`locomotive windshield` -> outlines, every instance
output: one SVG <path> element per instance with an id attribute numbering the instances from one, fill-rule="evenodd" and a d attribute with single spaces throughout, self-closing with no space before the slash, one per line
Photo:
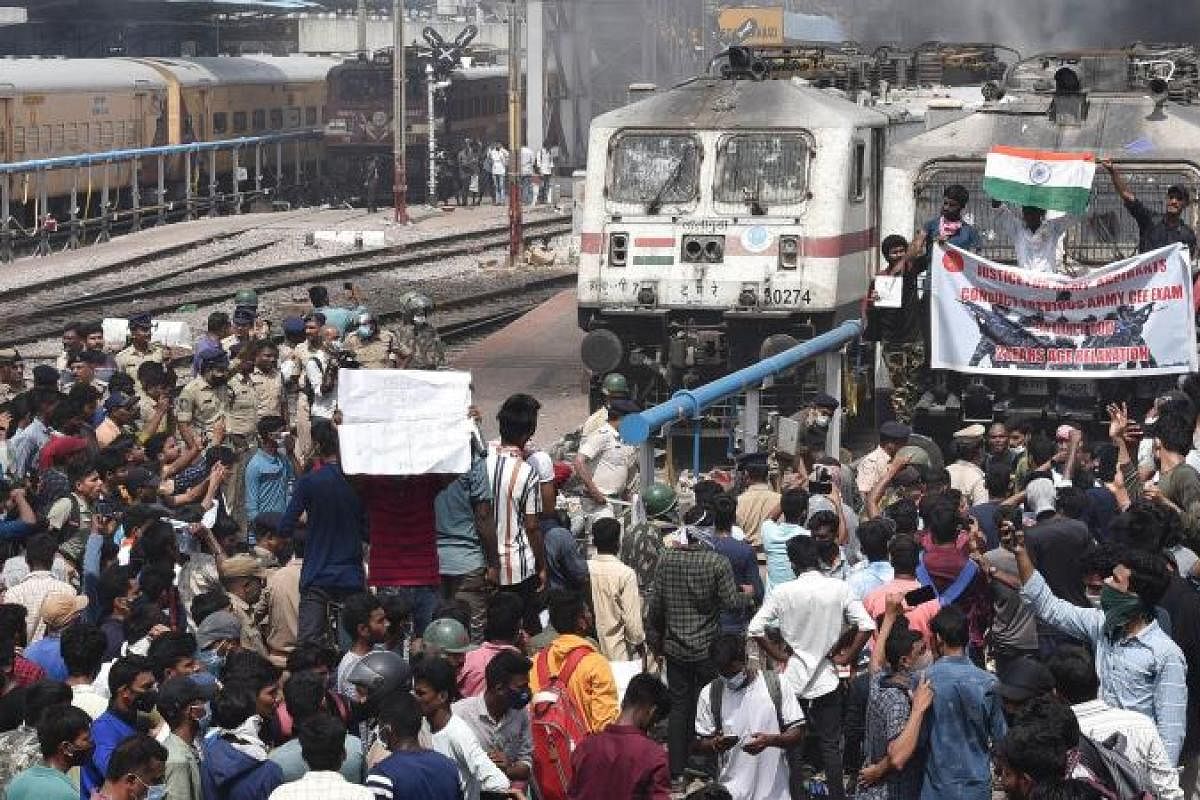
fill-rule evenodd
<path id="1" fill-rule="evenodd" d="M 734 203 L 756 203 L 766 207 L 776 204 L 786 204 L 800 202 L 805 198 L 810 150 L 807 140 L 802 135 L 784 135 L 776 134 L 745 134 L 728 137 L 722 143 L 718 153 L 716 185 L 714 195 L 717 202 Z"/>
<path id="2" fill-rule="evenodd" d="M 621 136 L 614 147 L 609 198 L 618 202 L 651 204 L 684 203 L 694 200 L 698 193 L 699 153 L 698 143 L 693 137 L 681 134 L 632 134 Z"/>

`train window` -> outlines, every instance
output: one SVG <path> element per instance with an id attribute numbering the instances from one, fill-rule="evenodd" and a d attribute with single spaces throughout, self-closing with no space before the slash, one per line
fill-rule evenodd
<path id="1" fill-rule="evenodd" d="M 42 152 L 47 153 L 51 152 L 52 142 L 52 125 L 41 125 L 41 144 Z"/>
<path id="2" fill-rule="evenodd" d="M 319 120 L 318 115 L 318 111 L 316 107 L 306 107 L 305 112 L 305 125 L 314 126 L 318 124 Z"/>
<path id="3" fill-rule="evenodd" d="M 52 151 L 61 153 L 65 149 L 66 128 L 65 124 L 60 123 L 55 125 L 53 130 Z"/>
<path id="4" fill-rule="evenodd" d="M 866 142 L 856 141 L 854 146 L 850 190 L 850 200 L 863 200 L 866 192 Z"/>
<path id="5" fill-rule="evenodd" d="M 224 134 L 228 129 L 228 116 L 226 112 L 217 112 L 213 114 L 212 127 L 214 134 Z"/>
<path id="6" fill-rule="evenodd" d="M 14 155 L 24 154 L 26 147 L 26 132 L 24 126 L 14 126 L 13 131 L 13 145 Z"/>
<path id="7" fill-rule="evenodd" d="M 100 147 L 106 149 L 112 149 L 114 138 L 114 127 L 112 122 L 102 122 L 100 125 Z"/>
<path id="8" fill-rule="evenodd" d="M 714 197 L 718 202 L 739 203 L 757 202 L 769 209 L 771 205 L 801 202 L 806 196 L 809 161 L 811 152 L 808 139 L 802 134 L 739 134 L 725 138 L 719 147 Z"/>
<path id="9" fill-rule="evenodd" d="M 248 130 L 247 117 L 247 113 L 243 111 L 235 111 L 232 115 L 233 131 L 236 133 L 244 133 Z"/>
<path id="10" fill-rule="evenodd" d="M 257 109 L 252 112 L 252 128 L 254 132 L 259 132 L 266 129 L 266 111 L 262 109 Z"/>
<path id="11" fill-rule="evenodd" d="M 283 110 L 278 108 L 270 109 L 270 130 L 281 130 L 283 127 Z"/>
<path id="12" fill-rule="evenodd" d="M 286 110 L 286 127 L 290 129 L 300 127 L 301 123 L 301 109 L 298 107 L 288 107 Z"/>
<path id="13" fill-rule="evenodd" d="M 609 192 L 612 201 L 633 203 L 684 203 L 697 198 L 700 157 L 698 142 L 691 135 L 663 133 L 625 134 L 614 143 Z"/>

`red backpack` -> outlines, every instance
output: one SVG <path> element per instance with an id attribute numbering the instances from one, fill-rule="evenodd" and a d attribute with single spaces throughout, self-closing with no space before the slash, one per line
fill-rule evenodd
<path id="1" fill-rule="evenodd" d="M 595 651 L 589 646 L 580 645 L 569 652 L 558 674 L 550 676 L 548 651 L 544 650 L 536 657 L 535 666 L 538 684 L 541 688 L 533 698 L 531 706 L 531 729 L 533 744 L 533 776 L 542 800 L 566 800 L 573 773 L 572 760 L 573 751 L 590 732 L 583 714 L 569 690 L 569 684 L 575 670 L 583 659 Z"/>

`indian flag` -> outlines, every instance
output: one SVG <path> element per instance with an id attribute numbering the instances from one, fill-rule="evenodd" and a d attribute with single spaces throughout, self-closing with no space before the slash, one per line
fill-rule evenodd
<path id="1" fill-rule="evenodd" d="M 1087 208 L 1095 171 L 1094 154 L 1035 150 L 995 145 L 987 154 L 983 190 L 994 200 L 1081 215 Z"/>

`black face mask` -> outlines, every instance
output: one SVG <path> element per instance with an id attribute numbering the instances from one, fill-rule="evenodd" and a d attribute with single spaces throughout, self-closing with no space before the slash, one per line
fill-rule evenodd
<path id="1" fill-rule="evenodd" d="M 139 693 L 135 693 L 132 705 L 135 710 L 142 713 L 149 714 L 154 708 L 157 701 L 158 693 L 156 689 L 151 689 Z"/>

